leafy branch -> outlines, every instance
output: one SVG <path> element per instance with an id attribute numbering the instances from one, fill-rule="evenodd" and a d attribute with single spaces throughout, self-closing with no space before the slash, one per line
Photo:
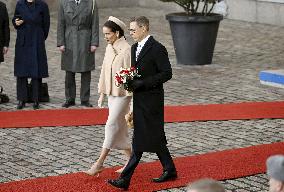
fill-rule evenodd
<path id="1" fill-rule="evenodd" d="M 175 3 L 180 6 L 185 10 L 186 14 L 191 15 L 193 15 L 200 14 L 205 16 L 211 13 L 215 5 L 219 0 L 161 0 L 159 1 L 166 2 L 171 2 Z M 200 8 L 200 5 L 204 6 Z"/>

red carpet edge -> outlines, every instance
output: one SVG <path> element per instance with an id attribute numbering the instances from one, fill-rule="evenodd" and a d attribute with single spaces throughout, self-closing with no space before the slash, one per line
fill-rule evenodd
<path id="1" fill-rule="evenodd" d="M 152 177 L 156 177 L 160 175 L 161 169 L 160 163 L 157 161 L 149 163 L 141 163 L 133 176 L 129 191 L 142 192 L 147 192 L 184 186 L 188 183 L 201 178 L 213 178 L 219 180 L 232 179 L 249 176 L 266 172 L 265 162 L 268 157 L 275 154 L 284 154 L 284 142 L 278 142 L 280 143 L 275 143 L 222 151 L 192 156 L 175 158 L 175 162 L 178 173 L 178 180 L 158 184 L 150 182 Z M 3 192 L 106 192 L 119 191 L 109 186 L 106 182 L 107 179 L 116 178 L 118 176 L 114 171 L 118 168 L 116 167 L 106 169 L 99 177 L 89 176 L 83 173 L 77 173 L 41 178 L 10 182 L 0 184 L 0 191 Z"/>
<path id="2" fill-rule="evenodd" d="M 227 120 L 234 120 L 257 119 L 272 118 L 277 119 L 284 118 L 284 101 L 279 101 L 275 102 L 251 102 L 241 103 L 219 104 L 199 105 L 177 106 L 165 106 L 165 123 L 180 122 L 200 121 Z M 100 125 L 105 124 L 108 114 L 108 109 L 95 109 L 58 109 L 29 111 L 20 111 L 0 112 L 0 128 L 27 128 L 40 127 L 63 126 L 81 126 Z"/>

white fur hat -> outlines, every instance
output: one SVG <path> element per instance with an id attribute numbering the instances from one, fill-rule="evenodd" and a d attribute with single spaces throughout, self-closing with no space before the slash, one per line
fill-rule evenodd
<path id="1" fill-rule="evenodd" d="M 113 22 L 117 24 L 119 26 L 120 26 L 123 31 L 127 30 L 126 29 L 126 24 L 117 18 L 112 16 L 111 15 L 108 19 L 108 20 Z"/>

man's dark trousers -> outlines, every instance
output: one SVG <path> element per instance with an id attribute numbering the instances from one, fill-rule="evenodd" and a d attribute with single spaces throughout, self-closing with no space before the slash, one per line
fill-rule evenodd
<path id="1" fill-rule="evenodd" d="M 69 101 L 75 101 L 76 95 L 76 86 L 75 77 L 75 73 L 73 72 L 66 71 L 65 88 L 65 92 L 66 100 Z M 89 72 L 82 72 L 81 75 L 81 85 L 80 96 L 81 102 L 89 102 L 90 94 L 90 89 L 91 75 L 91 71 L 87 71 Z"/>
<path id="2" fill-rule="evenodd" d="M 120 177 L 129 181 L 130 181 L 135 169 L 139 163 L 140 160 L 142 156 L 143 152 L 139 152 L 134 150 L 133 149 L 131 157 L 127 165 L 121 174 L 121 176 Z M 168 149 L 167 146 L 164 145 L 161 150 L 162 151 L 156 152 L 156 153 L 163 167 L 163 171 L 174 172 L 176 171 L 175 166 L 173 162 L 172 158 Z"/>

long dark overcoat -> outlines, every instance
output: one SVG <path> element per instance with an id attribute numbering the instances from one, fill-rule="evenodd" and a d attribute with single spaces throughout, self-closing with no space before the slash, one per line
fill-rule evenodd
<path id="1" fill-rule="evenodd" d="M 134 44 L 131 49 L 131 55 L 132 66 L 136 66 L 141 77 L 139 78 L 144 82 L 144 86 L 134 91 L 133 96 L 133 112 L 134 124 L 133 147 L 134 150 L 142 152 L 156 152 L 160 151 L 162 146 L 167 144 L 164 128 L 164 94 L 163 83 L 172 78 L 172 72 L 171 65 L 168 58 L 168 54 L 166 48 L 158 42 L 152 37 L 150 37 L 142 49 L 136 62 L 135 55 L 138 43 Z"/>
<path id="2" fill-rule="evenodd" d="M 28 7 L 26 0 L 19 0 L 16 5 L 15 13 L 12 21 L 17 32 L 17 36 L 15 50 L 15 57 L 14 72 L 15 76 L 19 77 L 23 77 L 42 78 L 48 77 L 48 69 L 46 52 L 45 45 L 45 41 L 48 36 L 50 24 L 50 18 L 48 5 L 44 1 L 40 0 L 35 0 L 34 6 Z M 17 15 L 20 15 L 24 21 L 23 25 L 17 26 L 15 24 L 15 19 Z"/>
<path id="3" fill-rule="evenodd" d="M 0 2 L 0 63 L 4 61 L 3 48 L 4 47 L 9 47 L 10 35 L 9 23 L 9 19 L 7 9 L 4 3 L 2 2 Z"/>
<path id="4" fill-rule="evenodd" d="M 65 50 L 62 54 L 61 65 L 61 69 L 66 71 L 75 72 L 85 72 L 90 71 L 95 69 L 94 53 L 90 52 L 90 46 L 99 46 L 99 19 L 97 6 L 95 0 L 81 0 L 79 5 L 76 5 L 75 0 L 58 0 L 59 4 L 58 17 L 57 40 L 57 46 L 65 46 Z"/>

